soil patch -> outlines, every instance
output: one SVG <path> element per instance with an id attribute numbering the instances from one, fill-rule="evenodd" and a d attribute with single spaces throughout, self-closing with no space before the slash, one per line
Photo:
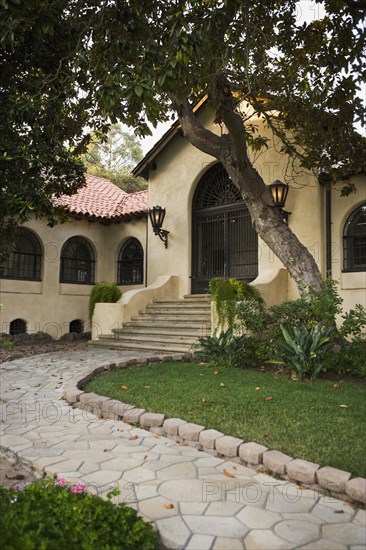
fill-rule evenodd
<path id="1" fill-rule="evenodd" d="M 78 340 L 73 342 L 67 341 L 34 342 L 14 344 L 12 349 L 7 349 L 2 345 L 0 345 L 0 363 L 7 361 L 11 361 L 34 355 L 48 353 L 64 351 L 66 353 L 73 350 L 77 350 L 85 348 L 88 344 L 86 340 Z"/>

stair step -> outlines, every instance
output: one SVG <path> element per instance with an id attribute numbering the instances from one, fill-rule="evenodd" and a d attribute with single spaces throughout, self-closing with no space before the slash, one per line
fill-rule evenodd
<path id="1" fill-rule="evenodd" d="M 182 300 L 162 299 L 155 301 L 142 312 L 135 316 L 121 328 L 112 329 L 112 334 L 104 334 L 99 336 L 99 340 L 93 341 L 93 345 L 124 349 L 164 352 L 184 353 L 195 351 L 191 348 L 198 342 L 198 337 L 210 334 L 211 318 L 211 304 L 207 295 L 187 295 Z"/>
<path id="2" fill-rule="evenodd" d="M 148 342 L 148 343 L 143 342 L 136 344 L 136 342 L 126 342 L 104 339 L 102 340 L 96 340 L 92 342 L 92 345 L 100 347 L 104 347 L 120 349 L 125 349 L 164 352 L 186 353 L 191 351 L 188 347 L 183 345 L 167 344 L 161 342 L 157 343 Z"/>
<path id="3" fill-rule="evenodd" d="M 145 333 L 140 335 L 135 332 L 131 331 L 132 332 L 123 331 L 125 332 L 115 333 L 108 337 L 119 341 L 126 340 L 131 341 L 142 342 L 140 341 L 149 342 L 171 342 L 190 345 L 197 342 L 197 335 L 191 336 L 181 336 L 174 334 L 170 335 L 164 334 L 165 335 L 157 334 Z"/>
<path id="4" fill-rule="evenodd" d="M 175 321 L 191 323 L 191 322 L 196 323 L 206 323 L 210 322 L 210 318 L 207 316 L 200 315 L 202 316 L 197 315 L 193 317 L 189 315 L 179 314 L 168 314 L 154 315 L 150 315 L 146 313 L 139 313 L 138 316 L 132 317 L 130 321 L 143 321 L 150 320 L 156 323 L 165 322 L 173 322 Z"/>
<path id="5" fill-rule="evenodd" d="M 132 323 L 124 325 L 122 328 L 112 329 L 112 334 L 107 336 L 111 337 L 115 334 L 122 334 L 129 333 L 145 335 L 148 334 L 157 334 L 165 338 L 166 336 L 189 337 L 194 337 L 196 338 L 202 334 L 206 334 L 210 332 L 209 327 L 201 327 L 203 326 L 195 327 L 188 326 L 178 327 L 172 326 L 171 324 L 166 326 L 156 325 L 156 323 L 148 325 L 146 324 L 141 324 Z"/>
<path id="6" fill-rule="evenodd" d="M 208 313 L 212 310 L 210 304 L 194 303 L 187 304 L 183 303 L 176 303 L 172 302 L 168 303 L 159 303 L 155 302 L 152 304 L 147 306 L 146 311 L 153 310 L 183 310 L 195 312 L 198 311 L 203 311 Z"/>

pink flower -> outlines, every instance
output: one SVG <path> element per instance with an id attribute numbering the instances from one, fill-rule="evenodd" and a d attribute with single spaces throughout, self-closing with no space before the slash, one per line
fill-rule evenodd
<path id="1" fill-rule="evenodd" d="M 66 481 L 64 477 L 61 477 L 57 479 L 56 484 L 58 486 L 62 486 L 66 484 Z"/>
<path id="2" fill-rule="evenodd" d="M 80 494 L 84 492 L 85 488 L 85 484 L 84 484 L 80 482 L 76 484 L 71 488 L 71 492 L 74 493 L 78 493 Z"/>

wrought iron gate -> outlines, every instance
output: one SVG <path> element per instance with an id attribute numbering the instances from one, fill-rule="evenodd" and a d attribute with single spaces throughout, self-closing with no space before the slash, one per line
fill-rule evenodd
<path id="1" fill-rule="evenodd" d="M 193 211 L 192 282 L 192 293 L 207 293 L 209 280 L 215 276 L 230 277 L 250 281 L 256 278 L 258 271 L 258 239 L 250 218 L 249 212 L 239 192 L 229 178 L 226 171 L 221 164 L 217 164 L 208 170 L 199 183 L 193 201 Z"/>

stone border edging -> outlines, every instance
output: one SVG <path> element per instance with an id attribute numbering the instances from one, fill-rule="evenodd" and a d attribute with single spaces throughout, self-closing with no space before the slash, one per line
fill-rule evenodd
<path id="1" fill-rule="evenodd" d="M 163 436 L 184 445 L 189 445 L 215 456 L 231 460 L 258 471 L 265 471 L 276 474 L 287 480 L 302 484 L 309 488 L 329 491 L 335 496 L 343 500 L 350 499 L 358 503 L 366 504 L 366 479 L 359 477 L 351 479 L 351 473 L 328 466 L 321 467 L 317 464 L 300 459 L 296 459 L 276 450 L 271 450 L 264 446 L 253 442 L 245 442 L 241 439 L 226 435 L 216 430 L 175 418 L 165 418 L 165 414 L 157 413 L 152 413 L 117 400 L 101 396 L 94 393 L 85 393 L 81 388 L 94 377 L 104 372 L 132 366 L 136 367 L 158 362 L 192 360 L 192 352 L 182 354 L 156 355 L 125 360 L 118 363 L 113 363 L 95 368 L 70 381 L 65 385 L 62 396 L 70 405 L 86 410 L 99 417 L 120 420 L 133 424 L 138 424 L 143 428 L 149 430 L 157 435 Z"/>

